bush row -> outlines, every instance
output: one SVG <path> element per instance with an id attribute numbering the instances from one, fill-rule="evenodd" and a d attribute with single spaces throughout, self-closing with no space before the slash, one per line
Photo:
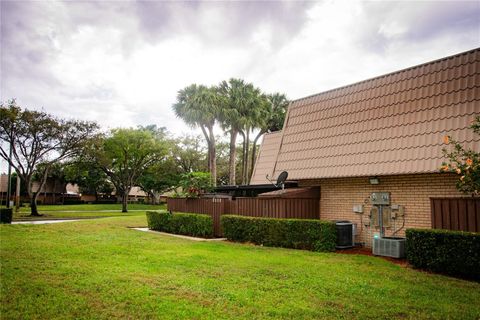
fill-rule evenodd
<path id="1" fill-rule="evenodd" d="M 221 219 L 224 235 L 228 239 L 232 241 L 245 242 L 249 242 L 260 245 L 290 248 L 304 249 L 318 251 L 334 251 L 336 243 L 336 228 L 334 222 L 317 220 L 303 219 L 281 219 L 250 217 L 231 215 L 223 215 Z"/>
<path id="2" fill-rule="evenodd" d="M 415 267 L 441 273 L 457 276 L 480 280 L 480 233 L 473 233 L 457 231 L 430 229 L 407 229 L 406 234 L 406 253 L 408 262 Z"/>
<path id="3" fill-rule="evenodd" d="M 172 213 L 165 211 L 146 211 L 147 221 L 149 229 L 170 233 L 194 236 L 209 238 L 213 237 L 213 220 L 209 215 L 185 213 Z"/>

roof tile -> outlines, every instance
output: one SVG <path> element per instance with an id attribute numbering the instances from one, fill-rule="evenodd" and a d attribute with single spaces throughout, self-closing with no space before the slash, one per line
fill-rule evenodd
<path id="1" fill-rule="evenodd" d="M 265 137 L 251 182 L 263 181 L 265 172 L 257 172 L 257 167 L 275 169 L 274 176 L 284 170 L 289 171 L 289 179 L 298 179 L 430 172 L 436 172 L 442 161 L 442 136 L 448 133 L 458 141 L 479 150 L 480 139 L 468 128 L 475 115 L 480 114 L 480 48 L 468 52 L 344 87 L 292 102 L 289 108 L 287 124 L 282 133 L 275 133 L 276 139 Z M 277 156 L 264 156 L 263 148 L 280 151 Z"/>

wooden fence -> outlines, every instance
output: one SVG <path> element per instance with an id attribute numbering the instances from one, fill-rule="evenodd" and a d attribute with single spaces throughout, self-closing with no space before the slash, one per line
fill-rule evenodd
<path id="1" fill-rule="evenodd" d="M 197 199 L 175 198 L 167 198 L 167 209 L 176 212 L 182 212 L 203 214 L 207 214 L 211 215 L 214 223 L 214 233 L 217 237 L 223 235 L 221 228 L 220 217 L 224 210 L 225 202 L 229 199 L 211 199 L 201 198 Z"/>
<path id="2" fill-rule="evenodd" d="M 432 228 L 439 229 L 444 229 L 465 231 L 474 232 L 480 232 L 480 198 L 431 198 L 431 214 Z"/>
<path id="3" fill-rule="evenodd" d="M 184 212 L 204 214 L 210 214 L 214 221 L 214 231 L 216 236 L 223 236 L 220 221 L 221 215 L 226 214 L 231 214 L 256 217 L 281 218 L 314 219 L 319 219 L 319 199 L 308 199 L 268 198 L 237 198 L 233 200 L 221 198 L 202 198 L 196 199 L 174 198 L 167 198 L 167 209 L 176 212 Z"/>

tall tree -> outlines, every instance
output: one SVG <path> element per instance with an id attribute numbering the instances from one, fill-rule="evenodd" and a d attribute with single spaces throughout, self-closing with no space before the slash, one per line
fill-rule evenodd
<path id="1" fill-rule="evenodd" d="M 220 97 L 217 88 L 193 84 L 177 92 L 177 102 L 173 105 L 173 109 L 177 117 L 181 118 L 189 125 L 193 127 L 200 127 L 207 143 L 208 147 L 208 167 L 212 177 L 212 182 L 215 187 L 216 183 L 216 149 L 214 131 L 214 126 L 219 116 L 220 104 Z"/>
<path id="2" fill-rule="evenodd" d="M 259 119 L 258 123 L 257 121 L 259 131 L 256 136 L 253 142 L 252 150 L 251 163 L 250 171 L 248 177 L 248 181 L 250 181 L 253 172 L 253 168 L 255 164 L 256 159 L 257 143 L 260 137 L 262 137 L 265 133 L 277 131 L 282 130 L 289 102 L 285 95 L 286 94 L 274 93 L 266 96 L 268 101 L 265 111 L 265 116 Z"/>
<path id="3" fill-rule="evenodd" d="M 244 80 L 232 78 L 230 80 L 221 82 L 219 86 L 219 91 L 222 97 L 222 104 L 220 112 L 220 121 L 223 129 L 228 131 L 230 135 L 229 156 L 229 185 L 236 185 L 236 143 L 237 137 L 240 131 L 243 135 L 243 131 L 248 124 L 252 113 L 252 108 L 256 108 L 252 104 L 252 100 L 255 96 L 256 92 L 253 84 L 244 82 Z"/>
<path id="4" fill-rule="evenodd" d="M 44 186 L 50 169 L 53 164 L 72 157 L 79 153 L 84 145 L 98 128 L 97 124 L 92 122 L 59 119 L 43 111 L 37 111 L 23 110 L 13 99 L 0 105 L 0 143 L 0 156 L 6 160 L 16 171 L 27 187 L 27 191 L 30 198 L 31 215 L 38 216 L 37 199 L 39 192 Z M 37 170 L 37 165 L 44 162 L 43 168 L 38 173 L 40 185 L 37 191 L 32 190 L 33 175 Z M 8 149 L 11 145 L 12 151 L 12 157 L 10 159 Z"/>
<path id="5" fill-rule="evenodd" d="M 164 159 L 167 153 L 167 149 L 164 143 L 154 137 L 151 131 L 138 129 L 114 129 L 108 136 L 98 138 L 91 146 L 88 151 L 91 158 L 107 175 L 115 187 L 117 193 L 122 199 L 122 212 L 127 212 L 127 200 L 132 187 L 138 184 L 139 177 L 152 166 L 158 163 Z"/>
<path id="6" fill-rule="evenodd" d="M 137 183 L 144 192 L 146 192 L 150 199 L 152 204 L 158 204 L 162 193 L 174 189 L 179 183 L 181 173 L 179 171 L 172 157 L 169 156 L 158 163 L 145 170 L 139 178 Z"/>
<path id="7" fill-rule="evenodd" d="M 243 129 L 239 132 L 243 139 L 242 166 L 242 184 L 248 184 L 249 178 L 249 171 L 250 133 L 256 128 L 260 127 L 265 120 L 267 116 L 268 111 L 267 110 L 268 102 L 265 95 L 257 88 L 253 88 L 250 93 L 247 97 L 245 97 L 248 108 L 248 112 L 246 116 Z"/>
<path id="8" fill-rule="evenodd" d="M 198 171 L 207 171 L 208 167 L 207 152 L 204 145 L 201 140 L 201 136 L 189 136 L 187 135 L 182 137 L 173 139 L 171 146 L 171 151 L 173 155 L 174 160 L 180 172 L 184 173 Z"/>
<path id="9" fill-rule="evenodd" d="M 167 148 L 167 153 L 164 158 L 159 161 L 145 170 L 138 180 L 138 185 L 149 197 L 152 204 L 158 204 L 162 193 L 173 189 L 178 185 L 182 171 L 176 162 L 177 150 L 182 147 L 178 147 L 176 139 L 172 139 L 165 127 L 158 127 L 155 125 L 151 125 L 144 127 L 138 127 L 151 132 L 154 138 L 165 144 Z"/>

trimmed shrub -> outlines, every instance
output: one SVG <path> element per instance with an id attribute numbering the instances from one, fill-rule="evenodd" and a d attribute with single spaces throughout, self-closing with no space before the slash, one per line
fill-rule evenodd
<path id="1" fill-rule="evenodd" d="M 10 224 L 12 222 L 13 214 L 13 209 L 11 208 L 0 208 L 0 223 L 6 223 Z"/>
<path id="2" fill-rule="evenodd" d="M 445 274 L 480 280 L 480 233 L 475 233 L 435 229 L 406 229 L 406 253 L 408 262 L 415 267 Z"/>
<path id="3" fill-rule="evenodd" d="M 281 219 L 267 218 L 249 217 L 233 215 L 222 215 L 221 220 L 224 236 L 231 241 L 244 242 L 251 242 L 255 244 L 269 246 L 312 250 L 315 251 L 334 251 L 336 244 L 336 228 L 334 222 L 309 219 Z"/>
<path id="4" fill-rule="evenodd" d="M 149 229 L 159 231 L 178 234 L 202 237 L 209 238 L 213 237 L 213 220 L 209 215 L 203 214 L 179 213 L 171 213 L 167 211 L 147 211 L 146 214 Z"/>
<path id="5" fill-rule="evenodd" d="M 160 211 L 146 211 L 147 223 L 149 229 L 158 231 L 167 232 L 169 231 L 169 224 L 172 217 L 172 215 L 170 212 Z"/>

